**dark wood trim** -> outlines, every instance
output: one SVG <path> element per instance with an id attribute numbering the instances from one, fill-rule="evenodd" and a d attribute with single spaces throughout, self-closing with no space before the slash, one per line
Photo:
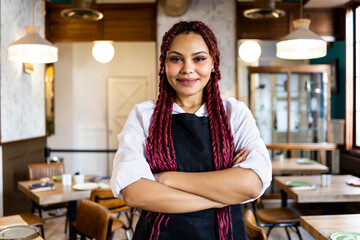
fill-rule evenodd
<path id="1" fill-rule="evenodd" d="M 126 41 L 156 41 L 156 21 L 157 7 L 156 3 L 112 4 L 97 4 L 94 8 L 100 11 L 104 14 L 104 18 L 98 21 L 93 22 L 81 20 L 69 19 L 63 17 L 59 14 L 63 10 L 71 7 L 71 4 L 56 4 L 46 3 L 46 38 L 53 42 L 85 42 L 99 40 Z"/>
<path id="2" fill-rule="evenodd" d="M 300 18 L 300 4 L 297 2 L 276 2 L 276 8 L 285 11 L 285 16 L 278 19 L 259 19 L 257 20 L 249 19 L 243 16 L 243 12 L 248 9 L 253 8 L 253 2 L 237 2 L 237 39 L 249 39 L 272 40 L 278 40 L 284 37 L 293 30 L 293 20 L 299 18 Z M 303 10 L 303 17 L 311 19 L 310 30 L 321 36 L 328 36 L 332 37 L 337 41 L 345 39 L 345 8 L 331 8 L 311 9 L 307 8 Z"/>
<path id="3" fill-rule="evenodd" d="M 5 216 L 8 215 L 17 214 L 23 212 L 29 212 L 31 207 L 31 200 L 19 191 L 17 185 L 18 181 L 28 180 L 28 173 L 27 168 L 28 164 L 39 163 L 45 163 L 46 159 L 44 154 L 44 150 L 46 147 L 47 137 L 40 137 L 38 138 L 28 139 L 4 144 L 2 147 L 3 175 L 2 179 L 3 185 L 3 211 Z"/>
<path id="4" fill-rule="evenodd" d="M 343 174 L 349 174 L 347 173 L 354 175 L 358 177 L 360 177 L 360 170 L 359 172 L 360 166 L 360 155 L 353 154 L 350 152 L 345 151 L 347 152 L 341 152 L 340 157 L 341 161 L 340 162 L 340 173 Z"/>
<path id="5" fill-rule="evenodd" d="M 5 146 L 11 144 L 18 143 L 22 143 L 28 141 L 36 140 L 48 137 L 45 135 L 43 136 L 42 136 L 31 138 L 23 139 L 12 141 L 5 142 L 1 142 L 0 145 Z"/>
<path id="6" fill-rule="evenodd" d="M 248 67 L 248 72 L 251 73 L 286 73 L 290 71 L 292 73 L 306 73 L 321 72 L 325 71 L 329 73 L 330 69 L 329 65 L 323 64 L 317 64 L 315 65 L 299 65 L 279 66 L 264 66 Z"/>

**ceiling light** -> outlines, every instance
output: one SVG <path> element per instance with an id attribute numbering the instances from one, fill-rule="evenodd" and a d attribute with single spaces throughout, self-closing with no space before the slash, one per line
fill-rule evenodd
<path id="1" fill-rule="evenodd" d="M 107 63 L 111 61 L 113 57 L 115 52 L 114 47 L 111 41 L 96 41 L 92 49 L 92 52 L 94 59 L 101 63 Z"/>
<path id="2" fill-rule="evenodd" d="M 159 0 L 160 6 L 162 6 L 165 13 L 170 16 L 180 16 L 184 14 L 185 14 L 188 9 L 190 4 L 191 4 L 191 0 Z"/>
<path id="3" fill-rule="evenodd" d="M 275 0 L 254 0 L 254 8 L 244 11 L 243 15 L 248 18 L 253 19 L 276 19 L 281 17 L 285 15 L 284 11 L 279 9 L 275 9 Z"/>
<path id="4" fill-rule="evenodd" d="M 300 14 L 300 19 L 293 20 L 294 31 L 292 32 L 276 43 L 276 56 L 283 59 L 291 59 L 296 60 L 307 59 L 311 59 L 318 58 L 326 56 L 327 52 L 327 44 L 325 40 L 324 40 L 313 32 L 309 30 L 310 20 L 302 18 L 302 3 L 301 1 Z"/>
<path id="5" fill-rule="evenodd" d="M 33 1 L 33 25 L 26 25 L 25 28 L 26 33 L 25 36 L 16 41 L 12 43 L 8 46 L 8 58 L 13 61 L 23 62 L 28 63 L 50 63 L 58 61 L 58 48 L 53 44 L 39 35 L 40 31 L 40 26 L 34 25 L 34 0 Z"/>
<path id="6" fill-rule="evenodd" d="M 93 21 L 97 21 L 102 19 L 104 15 L 100 12 L 94 9 L 92 9 L 93 3 L 94 5 L 95 0 L 72 0 L 72 7 L 61 11 L 61 15 L 66 18 L 84 20 Z"/>
<path id="7" fill-rule="evenodd" d="M 250 63 L 254 62 L 258 60 L 261 54 L 261 48 L 259 44 L 255 41 L 251 40 L 247 41 L 246 41 L 241 44 L 238 51 L 239 53 L 240 58 L 245 62 Z"/>

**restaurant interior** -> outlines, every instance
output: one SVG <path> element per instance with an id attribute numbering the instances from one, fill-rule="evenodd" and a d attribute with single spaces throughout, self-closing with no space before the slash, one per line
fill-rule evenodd
<path id="1" fill-rule="evenodd" d="M 164 34 L 173 24 L 181 20 L 202 20 L 215 32 L 221 54 L 220 68 L 222 79 L 219 84 L 222 97 L 232 97 L 246 103 L 254 117 L 261 136 L 269 151 L 272 163 L 273 182 L 261 198 L 243 208 L 247 237 L 253 239 L 360 239 L 360 4 L 359 0 L 76 0 L 27 0 L 1 1 L 0 121 L 0 232 L 7 228 L 21 227 L 15 231 L 22 232 L 28 225 L 37 233 L 33 239 L 72 239 L 77 231 L 99 239 L 131 239 L 138 213 L 123 202 L 115 207 L 106 205 L 106 200 L 113 200 L 108 182 L 112 172 L 112 163 L 118 144 L 117 135 L 125 124 L 128 114 L 135 104 L 156 98 L 158 93 L 158 61 L 160 45 Z M 98 205 L 104 206 L 110 215 L 104 227 L 93 227 L 105 229 L 104 238 L 82 231 L 78 221 L 84 208 L 94 208 L 94 215 L 98 214 Z M 45 49 L 33 47 L 27 54 L 24 46 L 33 44 L 32 40 Z M 101 205 L 101 197 L 107 198 Z"/>

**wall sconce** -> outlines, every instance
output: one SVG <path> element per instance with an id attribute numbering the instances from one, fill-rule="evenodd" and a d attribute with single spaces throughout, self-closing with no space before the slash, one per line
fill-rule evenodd
<path id="1" fill-rule="evenodd" d="M 249 41 L 244 41 L 240 46 L 238 52 L 241 59 L 245 62 L 250 63 L 254 62 L 258 60 L 261 54 L 261 46 L 256 41 L 252 40 L 247 40 Z"/>
<path id="2" fill-rule="evenodd" d="M 8 56 L 9 60 L 19 62 L 25 63 L 24 68 L 25 72 L 30 73 L 33 71 L 32 63 L 52 63 L 58 61 L 58 48 L 53 44 L 39 35 L 40 31 L 40 26 L 34 25 L 34 0 L 33 1 L 33 16 L 32 25 L 26 25 L 25 28 L 26 33 L 25 36 L 16 41 L 12 43 L 8 46 Z"/>
<path id="3" fill-rule="evenodd" d="M 107 63 L 111 61 L 113 59 L 115 51 L 113 46 L 112 41 L 95 41 L 92 50 L 92 54 L 96 61 L 100 62 L 101 63 Z"/>
<path id="4" fill-rule="evenodd" d="M 58 61 L 58 48 L 54 45 L 39 35 L 40 30 L 40 26 L 32 25 L 25 26 L 26 34 L 25 36 L 14 42 L 8 46 L 8 58 L 13 61 L 31 63 L 50 63 Z"/>
<path id="5" fill-rule="evenodd" d="M 34 25 L 34 0 L 33 1 L 33 19 L 32 25 L 26 25 L 25 27 L 26 35 L 8 46 L 8 58 L 13 61 L 31 63 L 50 63 L 58 61 L 58 48 L 50 42 L 39 35 L 40 31 L 40 26 Z"/>

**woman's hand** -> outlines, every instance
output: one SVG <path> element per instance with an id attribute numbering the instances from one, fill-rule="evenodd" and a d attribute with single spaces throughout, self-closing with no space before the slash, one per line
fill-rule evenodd
<path id="1" fill-rule="evenodd" d="M 241 149 L 237 152 L 236 152 L 234 157 L 232 161 L 232 167 L 240 163 L 241 163 L 246 160 L 246 159 L 250 152 L 246 147 L 245 147 Z"/>

